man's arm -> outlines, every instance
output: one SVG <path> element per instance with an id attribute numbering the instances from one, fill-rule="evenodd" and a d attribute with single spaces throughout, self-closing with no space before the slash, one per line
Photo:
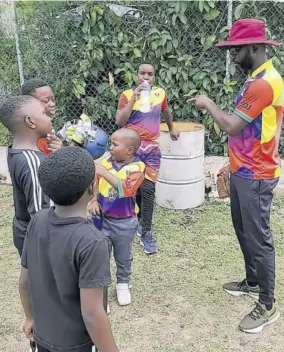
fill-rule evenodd
<path id="1" fill-rule="evenodd" d="M 175 128 L 173 124 L 173 117 L 171 112 L 168 106 L 167 97 L 165 96 L 164 100 L 162 103 L 162 116 L 166 123 L 168 127 L 172 140 L 176 140 L 178 139 L 180 134 L 178 130 L 178 129 Z"/>
<path id="2" fill-rule="evenodd" d="M 207 106 L 207 110 L 217 124 L 230 136 L 235 136 L 239 134 L 245 127 L 245 126 L 249 123 L 235 114 L 230 114 L 226 112 L 221 109 L 212 101 L 210 101 Z"/>
<path id="3" fill-rule="evenodd" d="M 130 116 L 133 109 L 133 107 L 136 101 L 137 100 L 135 95 L 133 95 L 128 102 L 127 99 L 122 93 L 122 95 L 119 101 L 118 108 L 116 116 L 116 124 L 120 127 L 121 127 L 125 126 Z"/>
<path id="4" fill-rule="evenodd" d="M 119 351 L 114 341 L 108 317 L 103 305 L 103 296 L 104 288 L 81 288 L 80 292 L 81 300 L 81 308 L 83 319 L 89 334 L 92 340 L 100 352 L 117 352 Z"/>
<path id="5" fill-rule="evenodd" d="M 262 79 L 257 79 L 249 84 L 235 108 L 233 114 L 226 113 L 216 105 L 212 100 L 205 96 L 198 96 L 193 99 L 189 99 L 189 101 L 195 101 L 195 103 L 198 108 L 207 110 L 217 124 L 230 136 L 236 136 L 250 123 L 256 119 L 266 107 L 272 104 L 274 94 L 272 88 L 268 82 Z"/>
<path id="6" fill-rule="evenodd" d="M 126 96 L 122 93 L 122 94 L 119 100 L 118 105 L 116 117 L 116 124 L 120 127 L 122 127 L 126 125 L 128 121 L 132 111 L 135 103 L 140 97 L 140 93 L 144 86 L 144 82 L 138 86 L 136 88 L 133 93 L 132 97 L 128 100 Z"/>
<path id="7" fill-rule="evenodd" d="M 172 130 L 174 126 L 173 125 L 173 121 L 172 123 L 173 119 L 172 114 L 169 108 L 166 109 L 162 111 L 162 116 L 166 123 L 168 127 L 169 131 L 171 131 Z"/>

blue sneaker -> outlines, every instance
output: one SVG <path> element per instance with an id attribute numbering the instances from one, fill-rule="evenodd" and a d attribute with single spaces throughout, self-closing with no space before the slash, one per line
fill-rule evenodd
<path id="1" fill-rule="evenodd" d="M 140 220 L 138 223 L 137 236 L 140 237 L 142 236 L 142 224 Z"/>
<path id="2" fill-rule="evenodd" d="M 140 243 L 144 248 L 144 252 L 149 255 L 154 254 L 158 252 L 158 250 L 157 246 L 153 240 L 152 233 L 152 232 L 148 231 L 143 239 L 142 237 Z"/>

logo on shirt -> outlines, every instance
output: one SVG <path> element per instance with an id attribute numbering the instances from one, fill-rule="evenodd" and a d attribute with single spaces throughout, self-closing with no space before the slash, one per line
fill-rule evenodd
<path id="1" fill-rule="evenodd" d="M 118 195 L 116 190 L 114 188 L 110 188 L 108 192 L 108 197 L 110 201 L 114 201 L 117 197 L 117 195 Z"/>
<path id="2" fill-rule="evenodd" d="M 240 103 L 240 107 L 241 107 L 248 111 L 251 109 L 251 105 L 246 102 L 247 101 L 243 101 Z"/>

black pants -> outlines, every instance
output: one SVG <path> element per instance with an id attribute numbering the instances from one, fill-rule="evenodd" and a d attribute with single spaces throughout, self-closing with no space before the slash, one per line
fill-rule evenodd
<path id="1" fill-rule="evenodd" d="M 260 291 L 259 300 L 261 304 L 270 305 L 274 302 L 275 274 L 275 255 L 273 237 L 270 227 L 270 210 L 273 197 L 273 190 L 278 183 L 278 179 L 264 180 L 254 180 L 244 179 L 231 174 L 230 184 L 231 198 L 231 211 L 233 224 L 237 235 L 244 258 L 246 273 L 246 278 L 248 282 L 259 284 Z"/>
<path id="2" fill-rule="evenodd" d="M 136 199 L 139 209 L 138 219 L 141 221 L 142 227 L 142 237 L 143 235 L 144 237 L 147 232 L 151 231 L 153 214 L 154 207 L 155 193 L 155 183 L 147 179 L 145 179 L 142 184 L 137 193 Z"/>

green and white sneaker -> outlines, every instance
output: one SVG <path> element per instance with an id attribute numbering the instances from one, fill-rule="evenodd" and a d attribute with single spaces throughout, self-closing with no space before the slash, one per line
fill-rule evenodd
<path id="1" fill-rule="evenodd" d="M 243 332 L 250 333 L 258 333 L 262 331 L 265 326 L 273 323 L 280 317 L 280 313 L 279 313 L 274 305 L 270 311 L 268 311 L 264 305 L 256 301 L 256 305 L 254 309 L 247 315 L 244 318 L 241 322 L 239 326 L 239 327 Z"/>
<path id="2" fill-rule="evenodd" d="M 254 297 L 254 298 L 258 298 L 259 292 L 259 286 L 252 287 L 248 285 L 246 279 L 243 280 L 239 282 L 231 282 L 223 285 L 223 289 L 228 293 L 234 296 L 250 295 Z"/>

